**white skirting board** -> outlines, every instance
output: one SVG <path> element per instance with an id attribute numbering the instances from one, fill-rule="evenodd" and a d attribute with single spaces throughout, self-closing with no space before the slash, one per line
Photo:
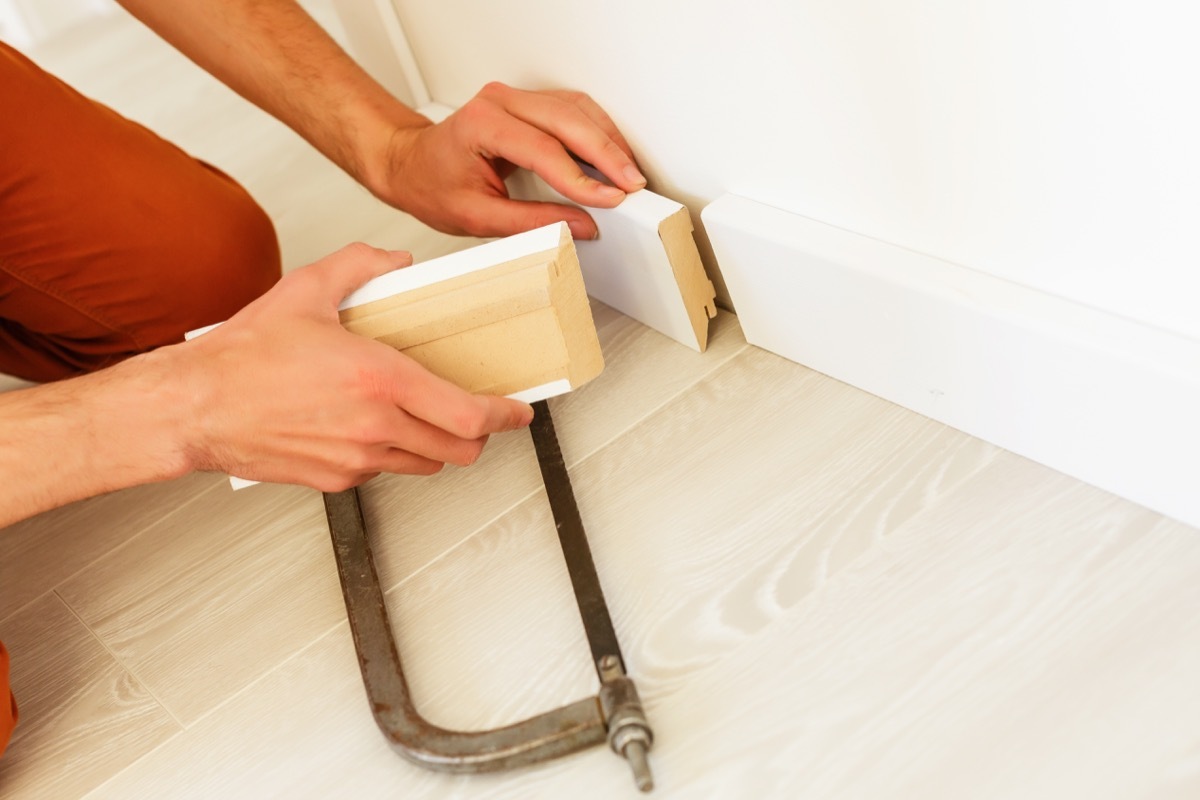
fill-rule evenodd
<path id="1" fill-rule="evenodd" d="M 1138 323 L 966 268 L 732 195 L 724 195 L 701 213 L 747 341 L 944 423 L 1189 524 L 1200 526 L 1200 341 Z"/>

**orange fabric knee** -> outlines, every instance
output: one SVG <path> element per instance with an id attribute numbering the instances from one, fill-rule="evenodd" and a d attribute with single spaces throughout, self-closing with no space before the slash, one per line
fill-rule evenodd
<path id="1" fill-rule="evenodd" d="M 8 654 L 2 642 L 0 642 L 0 755 L 2 755 L 10 739 L 18 717 L 17 708 L 15 698 L 11 693 L 9 679 L 9 659 Z"/>
<path id="2" fill-rule="evenodd" d="M 187 330 L 225 319 L 266 290 L 280 277 L 280 255 L 274 229 L 267 215 L 235 181 L 145 129 L 81 95 L 0 42 L 0 94 L 5 100 L 5 121 L 0 124 L 0 288 L 0 371 L 37 381 L 53 380 L 101 368 L 136 353 L 181 340 Z"/>

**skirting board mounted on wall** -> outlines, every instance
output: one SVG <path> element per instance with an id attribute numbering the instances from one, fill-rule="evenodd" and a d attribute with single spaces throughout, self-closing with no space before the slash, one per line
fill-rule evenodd
<path id="1" fill-rule="evenodd" d="M 748 341 L 910 409 L 1189 524 L 1200 525 L 1200 343 L 956 265 L 732 195 L 725 195 L 704 209 L 702 217 Z"/>

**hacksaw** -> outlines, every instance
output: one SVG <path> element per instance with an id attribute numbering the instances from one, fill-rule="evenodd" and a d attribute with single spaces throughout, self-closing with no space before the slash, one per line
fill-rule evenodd
<path id="1" fill-rule="evenodd" d="M 654 738 L 621 653 L 597 575 L 546 400 L 592 380 L 604 366 L 575 245 L 565 224 L 556 223 L 377 277 L 349 295 L 339 306 L 339 316 L 346 329 L 392 346 L 436 374 L 471 392 L 501 394 L 533 403 L 536 415 L 529 428 L 600 685 L 597 695 L 511 725 L 487 731 L 451 731 L 432 724 L 419 714 L 409 693 L 378 578 L 357 490 L 323 495 L 345 601 L 367 695 L 376 722 L 394 748 L 407 759 L 429 769 L 457 773 L 497 771 L 540 762 L 605 742 L 629 762 L 638 788 L 649 792 L 653 784 L 647 757 Z M 712 284 L 691 274 L 700 268 L 685 211 L 654 202 L 634 207 L 632 216 L 611 215 L 605 218 L 616 261 L 639 261 L 651 241 L 666 249 L 657 270 L 670 278 L 656 296 L 670 308 L 646 318 L 695 349 L 704 350 Z M 689 244 L 688 270 L 670 258 L 682 244 Z M 231 476 L 235 488 L 254 483 Z M 188 333 L 188 339 L 202 334 L 212 327 Z"/>
<path id="2" fill-rule="evenodd" d="M 530 429 L 546 491 L 600 685 L 599 694 L 507 726 L 485 731 L 453 731 L 431 724 L 419 714 L 410 695 L 377 574 L 357 489 L 323 495 L 346 608 L 369 704 L 378 726 L 398 754 L 424 768 L 451 773 L 476 773 L 498 771 L 538 763 L 606 742 L 612 750 L 628 760 L 638 789 L 649 792 L 654 786 L 647 756 L 654 739 L 634 683 L 628 675 L 597 574 L 547 403 L 539 400 Z"/>

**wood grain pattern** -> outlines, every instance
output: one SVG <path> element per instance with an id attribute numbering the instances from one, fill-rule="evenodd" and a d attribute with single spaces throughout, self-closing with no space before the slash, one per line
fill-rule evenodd
<path id="1" fill-rule="evenodd" d="M 1192 525 L 1200 525 L 1200 493 L 1195 490 L 1200 468 L 1200 341 L 1094 307 L 728 193 L 704 209 L 703 218 L 750 342 L 812 368 Z"/>
<path id="2" fill-rule="evenodd" d="M 6 755 L 0 761 L 0 795 L 7 797 L 79 797 L 182 729 L 133 675 L 124 669 L 54 593 L 46 593 L 16 614 L 0 621 L 0 635 L 12 655 L 12 686 L 19 703 L 20 719 Z"/>
<path id="3" fill-rule="evenodd" d="M 63 598 L 124 664 L 128 664 L 173 714 L 187 724 L 302 645 L 338 622 L 341 599 L 320 494 L 300 487 L 269 486 L 237 494 L 219 483 L 180 511 L 104 557 L 57 589 Z"/>
<path id="4" fill-rule="evenodd" d="M 1006 453 L 940 503 L 916 517 L 778 623 L 777 635 L 759 639 L 691 681 L 658 717 L 691 757 L 716 765 L 705 773 L 679 773 L 680 796 L 705 796 L 713 784 L 736 786 L 748 797 L 871 796 L 926 798 L 997 797 L 1194 797 L 1200 790 L 1200 736 L 1194 723 L 1200 700 L 1197 688 L 1200 539 L 1193 530 Z M 775 692 L 740 692 L 729 702 L 727 689 L 769 681 Z"/>
<path id="5" fill-rule="evenodd" d="M 403 476 L 381 476 L 362 488 L 364 511 L 369 527 L 384 534 L 375 551 L 382 582 L 389 588 L 456 545 L 460 541 L 541 489 L 541 480 L 528 435 L 523 433 L 492 437 L 479 462 L 469 469 L 448 468 L 433 481 Z M 597 303 L 593 305 L 600 339 L 608 362 L 604 373 L 582 389 L 550 401 L 567 464 L 577 463 L 679 394 L 745 347 L 733 317 L 725 314 L 718 320 L 710 352 L 704 356 L 681 349 L 665 337 Z"/>
<path id="6" fill-rule="evenodd" d="M 4 555 L 0 560 L 0 617 L 6 616 L 88 565 L 101 556 L 192 501 L 219 480 L 213 475 L 194 475 L 171 483 L 152 484 L 81 501 L 0 530 L 0 546 Z"/>
<path id="7" fill-rule="evenodd" d="M 597 303 L 592 306 L 608 367 L 593 383 L 551 403 L 609 602 L 655 729 L 656 797 L 671 798 L 1191 798 L 1200 794 L 1198 727 L 1200 533 L 745 344 L 736 317 L 719 314 L 703 356 Z M 13 748 L 0 764 L 0 795 L 17 800 L 53 798 L 609 798 L 635 795 L 625 766 L 602 749 L 508 775 L 450 777 L 419 771 L 389 750 L 366 707 L 317 493 L 272 485 L 232 494 L 221 476 L 207 475 L 60 509 L 0 533 L 0 635 L 11 648 L 23 716 Z M 435 720 L 468 728 L 509 720 L 579 697 L 595 687 L 526 435 L 495 436 L 477 465 L 426 479 L 373 480 L 363 493 L 417 703 Z M 292 255 L 362 236 L 387 247 L 415 241 L 430 257 L 462 245 L 374 207 L 294 137 L 208 85 L 147 33 L 117 28 L 124 49 L 106 70 L 95 31 L 67 39 L 59 54 L 143 111 L 194 123 L 190 139 L 261 190 Z M 172 90 L 153 93 L 146 76 L 166 79 Z M 245 139 L 220 134 L 234 124 Z"/>
<path id="8" fill-rule="evenodd" d="M 815 554 L 868 545 L 990 462 L 996 450 L 929 422 L 925 431 L 906 427 L 907 412 L 810 373 L 798 377 L 793 366 L 769 354 L 747 351 L 575 468 L 573 477 L 608 597 L 651 712 L 689 676 L 756 637 L 805 595 L 823 561 Z M 505 723 L 594 690 L 586 649 L 544 499 L 533 496 L 405 581 L 388 597 L 414 695 L 429 718 L 442 724 L 469 728 Z M 628 780 L 621 765 L 604 752 L 530 772 L 468 783 L 411 769 L 404 778 L 407 796 L 492 796 L 492 791 L 548 797 L 574 783 L 617 790 Z M 782 436 L 792 442 L 817 419 L 838 412 L 841 424 L 825 426 L 781 459 L 778 479 L 764 481 L 755 467 L 760 460 L 761 440 L 747 439 L 745 428 L 731 428 L 703 447 L 680 446 L 671 440 L 693 443 L 695 420 L 714 413 L 746 414 L 761 402 L 755 386 L 787 401 L 760 418 L 762 437 Z M 820 541 L 805 540 L 773 501 L 807 510 Z M 861 430 L 863 444 L 830 463 L 829 452 L 844 426 Z M 695 492 L 712 486 L 712 478 L 688 481 L 702 474 L 720 478 L 722 491 L 696 503 Z M 290 686 L 305 696 L 333 678 L 322 673 L 311 686 Z M 780 599 L 762 606 L 758 597 L 765 583 Z M 118 781 L 98 796 L 128 792 L 131 785 Z M 287 789 L 308 797 L 309 780 L 298 780 Z M 853 497 L 869 498 L 852 513 L 845 508 Z M 770 425 L 786 417 L 793 428 L 781 430 Z M 746 534 L 730 521 L 747 518 Z M 864 463 L 877 464 L 864 475 L 855 467 Z M 303 717 L 291 723 L 299 728 L 314 724 Z M 534 775 L 558 782 L 545 788 Z M 243 721 L 242 711 L 221 710 Z M 364 704 L 359 688 L 352 703 Z M 347 636 L 342 626 L 331 637 Z"/>

